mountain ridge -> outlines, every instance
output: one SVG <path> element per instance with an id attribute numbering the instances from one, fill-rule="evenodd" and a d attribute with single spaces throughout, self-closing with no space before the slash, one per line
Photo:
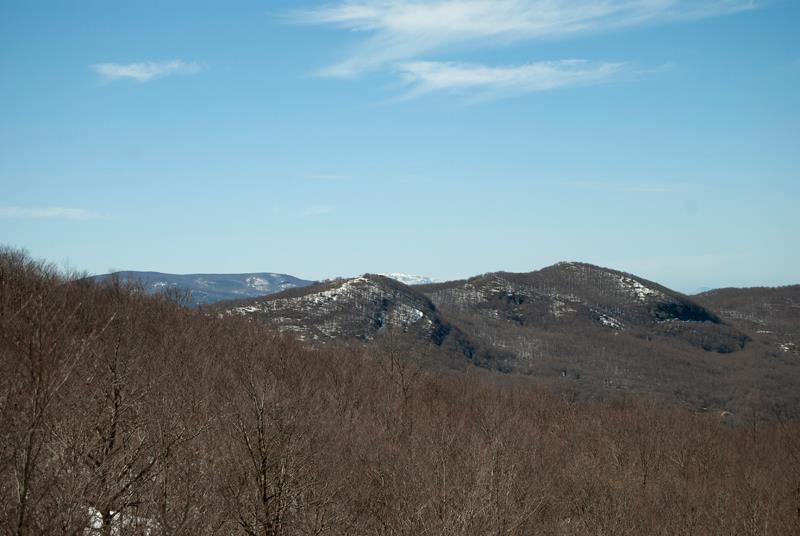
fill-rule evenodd
<path id="1" fill-rule="evenodd" d="M 357 278 L 333 280 L 260 298 L 214 304 L 210 313 L 242 316 L 268 324 L 313 346 L 347 344 L 365 345 L 379 355 L 388 347 L 401 347 L 407 356 L 422 356 L 433 365 L 457 368 L 476 366 L 524 376 L 577 399 L 618 397 L 638 393 L 701 408 L 717 408 L 728 413 L 744 411 L 747 397 L 741 394 L 752 390 L 774 398 L 783 407 L 800 409 L 800 399 L 793 385 L 800 381 L 800 362 L 789 345 L 787 351 L 747 325 L 734 322 L 710 304 L 629 273 L 584 263 L 563 262 L 529 273 L 493 272 L 456 281 L 410 286 L 380 275 L 366 274 Z M 793 338 L 779 341 L 793 344 Z"/>
<path id="2" fill-rule="evenodd" d="M 100 282 L 111 279 L 118 279 L 123 282 L 134 282 L 142 285 L 147 292 L 152 293 L 164 292 L 172 289 L 190 292 L 189 303 L 194 306 L 206 305 L 220 301 L 238 298 L 250 298 L 269 294 L 292 288 L 302 287 L 313 283 L 313 281 L 305 280 L 290 275 L 270 272 L 256 272 L 229 274 L 199 273 L 191 274 L 175 274 L 152 271 L 132 271 L 128 270 L 93 276 L 89 278 Z"/>
<path id="3" fill-rule="evenodd" d="M 483 366 L 509 357 L 503 352 L 488 353 L 482 345 L 441 315 L 431 300 L 413 287 L 394 279 L 378 274 L 365 274 L 357 277 L 331 280 L 254 299 L 223 302 L 214 305 L 212 310 L 220 314 L 247 316 L 270 323 L 282 333 L 290 333 L 301 341 L 323 345 L 352 341 L 385 347 L 388 343 L 395 344 L 402 338 L 402 345 L 423 353 L 433 351 L 440 352 L 449 364 L 458 368 L 465 364 L 457 362 L 459 358 Z"/>

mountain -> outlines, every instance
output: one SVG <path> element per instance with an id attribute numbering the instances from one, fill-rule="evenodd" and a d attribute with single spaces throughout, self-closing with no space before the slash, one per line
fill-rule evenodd
<path id="1" fill-rule="evenodd" d="M 782 353 L 790 353 L 800 356 L 800 285 L 782 287 L 728 288 L 712 290 L 693 296 L 695 300 L 704 305 L 717 311 L 724 320 L 752 334 L 756 340 Z"/>
<path id="2" fill-rule="evenodd" d="M 366 341 L 372 340 L 382 327 L 392 325 L 405 331 L 412 330 L 419 331 L 433 338 L 441 322 L 430 300 L 423 295 L 396 281 L 384 276 L 368 274 L 357 278 L 331 280 L 309 286 L 243 302 L 239 305 L 232 303 L 221 304 L 230 313 L 260 317 L 271 321 L 283 332 L 289 331 L 296 334 L 299 339 L 325 342 L 339 338 L 354 338 Z"/>
<path id="3" fill-rule="evenodd" d="M 215 304 L 214 310 L 221 313 L 246 316 L 269 323 L 282 332 L 292 334 L 300 340 L 319 345 L 355 342 L 372 344 L 382 348 L 425 354 L 436 353 L 439 358 L 456 367 L 464 366 L 464 360 L 485 366 L 490 362 L 500 368 L 499 360 L 509 357 L 506 352 L 489 352 L 441 315 L 429 298 L 415 289 L 396 280 L 382 275 L 366 274 L 357 278 L 332 280 L 255 299 Z"/>
<path id="4" fill-rule="evenodd" d="M 307 286 L 313 282 L 285 274 L 267 273 L 220 274 L 192 274 L 182 275 L 154 272 L 132 271 L 122 271 L 91 277 L 100 281 L 116 278 L 124 282 L 138 282 L 150 293 L 164 292 L 169 289 L 177 289 L 190 292 L 190 301 L 194 306 L 214 303 L 219 301 L 268 295 L 288 289 Z"/>
<path id="5" fill-rule="evenodd" d="M 800 362 L 792 352 L 776 352 L 777 346 L 766 346 L 754 325 L 735 322 L 704 295 L 692 298 L 632 274 L 582 263 L 566 262 L 528 273 L 493 272 L 464 280 L 412 286 L 378 275 L 330 281 L 257 299 L 218 303 L 212 312 L 244 316 L 273 325 L 311 345 L 331 345 L 357 342 L 379 350 L 389 345 L 401 346 L 410 355 L 424 354 L 427 361 L 451 367 L 472 365 L 513 373 L 577 399 L 623 397 L 642 393 L 655 399 L 737 415 L 744 414 L 754 399 L 770 400 L 769 411 L 800 414 L 800 396 L 795 387 L 800 381 Z M 787 315 L 795 310 L 790 302 L 786 311 L 775 313 L 796 329 L 798 320 Z"/>
<path id="6" fill-rule="evenodd" d="M 417 275 L 401 273 L 382 273 L 381 275 L 401 282 L 407 285 L 415 285 L 430 284 L 435 282 L 432 278 Z"/>
<path id="7" fill-rule="evenodd" d="M 536 388 L 540 377 L 504 374 L 468 369 L 466 373 L 424 370 L 402 355 L 429 349 L 431 358 L 469 359 L 467 339 L 419 289 L 373 275 L 287 291 L 280 298 L 248 300 L 255 310 L 303 313 L 283 325 L 336 325 L 324 339 L 332 344 L 350 328 L 338 321 L 350 319 L 371 338 L 360 347 L 314 349 L 280 336 L 247 309 L 220 315 L 211 307 L 191 312 L 165 296 L 144 294 L 139 287 L 74 280 L 23 253 L 0 249 L 0 534 L 146 535 L 154 534 L 408 535 L 412 534 L 601 535 L 800 535 L 798 504 L 800 421 L 768 422 L 758 413 L 788 395 L 778 389 L 761 398 L 753 388 L 772 388 L 766 378 L 755 378 L 733 400 L 744 400 L 742 426 L 728 427 L 731 416 L 697 415 L 652 403 L 651 393 L 664 393 L 665 386 L 654 384 L 637 399 L 622 397 L 609 403 L 576 402 L 568 389 L 585 394 L 593 382 L 559 374 L 554 378 L 557 394 Z M 717 385 L 736 377 L 750 344 L 729 355 L 695 349 L 684 357 L 694 368 L 685 385 L 695 387 L 711 376 Z M 798 391 L 789 364 L 800 360 L 782 353 L 766 358 L 777 384 Z M 569 282 L 577 299 L 585 293 L 580 284 L 586 267 L 553 276 L 558 285 Z M 668 359 L 658 346 L 638 359 L 655 371 Z M 631 298 L 663 299 L 637 288 L 614 299 L 623 309 Z M 627 331 L 599 325 L 596 329 L 610 340 L 622 339 Z M 589 330 L 576 330 L 572 338 L 590 337 Z M 517 274 L 526 282 L 542 275 Z M 614 281 L 616 273 L 596 275 Z"/>
<path id="8" fill-rule="evenodd" d="M 538 331 L 575 332 L 595 332 L 599 330 L 641 339 L 657 337 L 672 337 L 707 351 L 730 353 L 742 349 L 748 340 L 745 334 L 724 324 L 716 314 L 686 296 L 650 281 L 626 273 L 583 263 L 565 262 L 534 272 L 521 274 L 501 272 L 487 274 L 469 279 L 419 287 L 445 313 L 470 325 L 470 332 L 494 337 L 512 327 L 515 332 L 532 332 L 516 350 L 519 354 L 528 354 L 530 340 Z"/>

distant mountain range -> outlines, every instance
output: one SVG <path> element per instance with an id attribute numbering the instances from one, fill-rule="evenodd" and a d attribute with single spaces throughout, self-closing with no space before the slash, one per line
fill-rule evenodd
<path id="1" fill-rule="evenodd" d="M 223 274 L 193 274 L 181 275 L 155 272 L 133 271 L 122 271 L 92 277 L 92 279 L 103 281 L 115 278 L 125 282 L 136 282 L 142 284 L 145 290 L 151 293 L 163 292 L 169 289 L 178 289 L 190 292 L 191 302 L 195 305 L 204 305 L 226 300 L 255 297 L 271 294 L 293 288 L 303 287 L 314 283 L 287 274 L 267 273 Z"/>
<path id="2" fill-rule="evenodd" d="M 98 282 L 116 278 L 125 282 L 136 282 L 142 284 L 147 292 L 158 293 L 170 289 L 176 289 L 190 292 L 190 302 L 196 306 L 210 304 L 221 301 L 263 296 L 272 294 L 293 288 L 302 288 L 315 282 L 304 280 L 287 274 L 269 273 L 215 274 L 188 274 L 184 275 L 145 271 L 120 271 L 112 273 L 90 277 Z M 388 273 L 382 275 L 409 285 L 429 284 L 434 282 L 432 278 L 404 273 Z"/>
<path id="3" fill-rule="evenodd" d="M 582 263 L 562 263 L 531 273 L 496 272 L 458 281 L 413 286 L 379 275 L 327 281 L 259 298 L 217 303 L 212 312 L 246 317 L 265 322 L 314 346 L 361 344 L 382 351 L 399 352 L 429 361 L 435 365 L 459 368 L 471 365 L 524 375 L 576 398 L 612 398 L 634 393 L 739 415 L 748 410 L 747 400 L 765 399 L 776 413 L 800 406 L 800 314 L 800 287 L 757 291 L 743 290 L 714 291 L 690 297 L 631 274 Z"/>
<path id="4" fill-rule="evenodd" d="M 122 272 L 94 277 L 99 280 L 113 278 L 140 283 L 149 293 L 175 289 L 190 290 L 192 304 L 208 306 L 209 313 L 250 317 L 313 346 L 362 345 L 378 352 L 408 355 L 437 367 L 462 368 L 472 365 L 522 375 L 574 398 L 614 398 L 636 393 L 739 416 L 757 406 L 779 415 L 800 409 L 800 286 L 745 289 L 719 289 L 688 296 L 629 273 L 582 263 L 564 262 L 530 273 L 493 272 L 464 280 L 434 283 L 428 278 L 399 273 L 343 278 L 314 282 L 283 274 L 270 273 L 173 275 L 155 272 Z"/>

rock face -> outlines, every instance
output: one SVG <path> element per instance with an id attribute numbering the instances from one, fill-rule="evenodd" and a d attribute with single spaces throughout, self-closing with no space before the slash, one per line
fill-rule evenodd
<path id="1" fill-rule="evenodd" d="M 173 289 L 190 292 L 190 303 L 195 306 L 214 303 L 220 301 L 261 296 L 310 285 L 312 281 L 303 280 L 287 274 L 267 273 L 223 274 L 196 274 L 180 275 L 156 272 L 122 271 L 91 278 L 100 281 L 116 278 L 124 282 L 133 282 L 141 284 L 146 291 L 152 293 L 164 292 Z"/>

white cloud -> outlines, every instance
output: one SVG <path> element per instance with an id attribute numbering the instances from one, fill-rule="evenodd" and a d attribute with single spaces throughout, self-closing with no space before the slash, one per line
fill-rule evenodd
<path id="1" fill-rule="evenodd" d="M 408 97 L 413 97 L 436 91 L 466 91 L 476 92 L 480 97 L 487 98 L 577 86 L 608 82 L 625 70 L 626 65 L 621 63 L 598 63 L 579 60 L 565 60 L 561 61 L 532 63 L 520 66 L 490 67 L 481 65 L 444 62 L 415 62 L 402 64 L 400 68 L 404 79 L 411 87 Z"/>
<path id="2" fill-rule="evenodd" d="M 140 82 L 144 82 L 163 77 L 173 75 L 184 74 L 182 75 L 194 74 L 202 70 L 202 66 L 198 63 L 194 62 L 187 62 L 180 60 L 171 60 L 173 61 L 155 62 L 145 62 L 125 64 L 111 63 L 103 63 L 91 65 L 91 69 L 107 80 L 111 81 L 121 79 L 132 79 Z"/>
<path id="3" fill-rule="evenodd" d="M 15 219 L 54 219 L 81 220 L 100 219 L 106 217 L 87 210 L 78 208 L 50 207 L 26 207 L 6 206 L 0 208 L 0 218 Z"/>
<path id="4" fill-rule="evenodd" d="M 323 70 L 323 75 L 347 77 L 387 64 L 414 59 L 431 52 L 457 46 L 492 43 L 499 44 L 536 39 L 557 38 L 584 33 L 606 31 L 652 23 L 698 19 L 739 12 L 757 7 L 757 0 L 431 0 L 345 0 L 317 9 L 292 12 L 291 19 L 304 24 L 330 25 L 355 32 L 369 34 L 346 59 Z"/>

